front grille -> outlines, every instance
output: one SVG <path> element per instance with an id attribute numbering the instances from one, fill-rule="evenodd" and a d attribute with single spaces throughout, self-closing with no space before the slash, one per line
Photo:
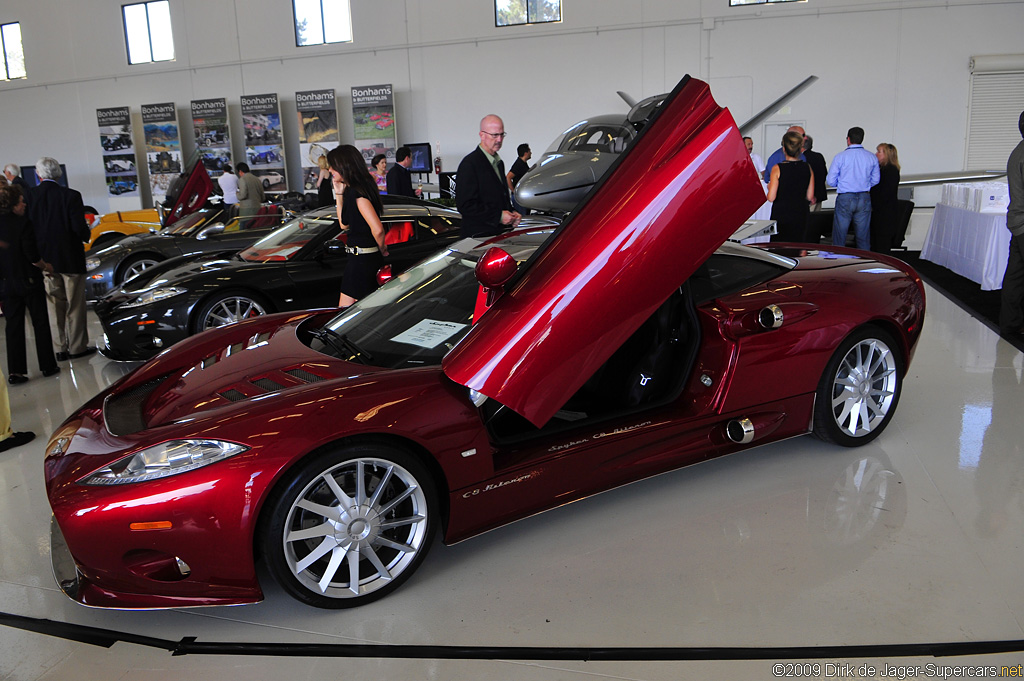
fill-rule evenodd
<path id="1" fill-rule="evenodd" d="M 129 435 L 144 430 L 146 426 L 144 415 L 144 407 L 146 400 L 156 387 L 164 381 L 165 377 L 160 378 L 141 384 L 114 396 L 108 397 L 104 403 L 104 418 L 107 429 L 112 435 L 119 436 Z"/>

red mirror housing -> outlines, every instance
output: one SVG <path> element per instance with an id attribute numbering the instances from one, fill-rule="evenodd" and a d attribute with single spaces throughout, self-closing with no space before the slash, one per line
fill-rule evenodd
<path id="1" fill-rule="evenodd" d="M 390 264 L 386 264 L 377 271 L 376 278 L 378 286 L 382 286 L 393 278 L 392 268 Z"/>
<path id="2" fill-rule="evenodd" d="M 495 246 L 487 250 L 477 264 L 475 270 L 476 278 L 485 289 L 501 289 L 511 278 L 517 270 L 517 264 L 514 258 L 502 248 Z"/>

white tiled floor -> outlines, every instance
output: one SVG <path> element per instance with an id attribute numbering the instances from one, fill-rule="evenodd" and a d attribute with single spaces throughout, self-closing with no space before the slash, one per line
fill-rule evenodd
<path id="1" fill-rule="evenodd" d="M 453 547 L 437 544 L 417 575 L 392 596 L 359 610 L 324 612 L 299 605 L 271 585 L 265 602 L 247 607 L 153 612 L 89 610 L 66 599 L 56 588 L 49 568 L 48 509 L 42 483 L 42 455 L 47 435 L 79 404 L 131 368 L 97 356 L 64 364 L 60 377 L 33 379 L 10 390 L 15 428 L 35 430 L 36 441 L 0 456 L 0 613 L 66 622 L 174 641 L 193 636 L 201 642 L 358 643 L 454 646 L 623 647 L 817 646 L 1024 640 L 1024 592 L 1019 575 L 1024 559 L 1024 398 L 1022 354 L 931 289 L 928 317 L 896 418 L 878 441 L 853 451 L 826 445 L 809 437 L 778 443 L 649 480 L 532 518 Z M 773 660 L 666 662 L 528 662 L 416 659 L 335 659 L 304 657 L 171 655 L 168 651 L 124 642 L 103 648 L 0 625 L 0 680 L 269 679 L 637 679 L 771 679 Z M 1024 653 L 948 658 L 821 658 L 819 678 L 838 678 L 836 664 L 852 664 L 846 678 L 865 678 L 860 665 L 901 667 L 928 665 L 1015 665 L 1024 663 Z"/>

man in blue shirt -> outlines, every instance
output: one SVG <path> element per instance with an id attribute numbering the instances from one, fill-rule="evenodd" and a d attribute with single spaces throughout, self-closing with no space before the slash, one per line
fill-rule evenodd
<path id="1" fill-rule="evenodd" d="M 838 154 L 833 160 L 826 179 L 827 185 L 837 187 L 833 227 L 832 244 L 836 246 L 844 246 L 851 222 L 854 226 L 857 249 L 870 250 L 870 220 L 871 214 L 870 189 L 880 181 L 880 170 L 876 155 L 863 148 L 864 130 L 859 127 L 852 127 L 848 132 L 846 149 Z"/>
<path id="2" fill-rule="evenodd" d="M 772 168 L 785 160 L 785 153 L 782 147 L 781 147 L 771 154 L 767 160 L 762 175 L 765 184 L 769 184 Z M 788 128 L 787 132 L 796 132 L 803 137 L 807 136 L 803 127 L 795 125 Z M 802 152 L 798 158 L 802 161 L 806 161 Z"/>

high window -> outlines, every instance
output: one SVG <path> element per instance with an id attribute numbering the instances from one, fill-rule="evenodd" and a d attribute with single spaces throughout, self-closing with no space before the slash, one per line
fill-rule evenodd
<path id="1" fill-rule="evenodd" d="M 350 5 L 349 0 L 293 0 L 295 26 L 296 46 L 322 45 L 330 43 L 351 42 L 353 38 Z"/>
<path id="2" fill-rule="evenodd" d="M 0 46 L 2 50 L 3 67 L 0 71 L 0 79 L 7 80 L 27 77 L 24 61 L 24 56 L 21 35 L 20 23 L 9 23 L 0 25 Z"/>
<path id="3" fill-rule="evenodd" d="M 772 4 L 790 2 L 803 2 L 807 0 L 729 0 L 731 6 L 753 5 L 762 4 Z"/>
<path id="4" fill-rule="evenodd" d="M 496 26 L 507 26 L 557 22 L 561 22 L 561 0 L 495 0 L 495 20 Z"/>
<path id="5" fill-rule="evenodd" d="M 124 27 L 129 64 L 137 64 L 161 61 L 170 61 L 174 59 L 174 49 L 168 0 L 158 0 L 156 1 L 122 5 Z"/>

